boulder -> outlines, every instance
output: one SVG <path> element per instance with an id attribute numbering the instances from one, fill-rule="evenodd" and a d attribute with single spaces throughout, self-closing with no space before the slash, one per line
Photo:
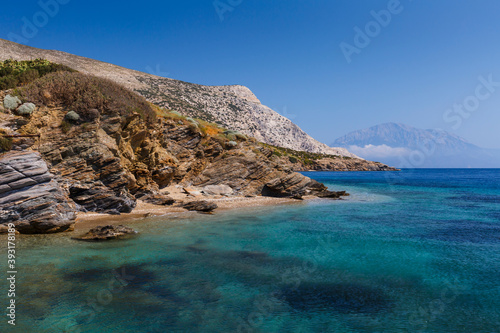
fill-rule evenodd
<path id="1" fill-rule="evenodd" d="M 225 196 L 233 194 L 233 190 L 230 186 L 223 184 L 219 185 L 208 185 L 203 188 L 203 192 L 206 194 L 211 195 L 225 195 Z"/>
<path id="2" fill-rule="evenodd" d="M 343 196 L 349 196 L 349 194 L 344 191 L 323 191 L 325 192 L 318 193 L 317 196 L 321 198 L 326 198 L 339 199 Z"/>
<path id="3" fill-rule="evenodd" d="M 192 201 L 182 205 L 182 207 L 188 210 L 193 211 L 207 212 L 211 212 L 217 208 L 218 208 L 217 204 L 209 202 L 205 200 L 200 200 L 198 201 Z"/>
<path id="4" fill-rule="evenodd" d="M 226 147 L 229 149 L 234 148 L 239 144 L 235 141 L 229 141 L 226 143 Z"/>
<path id="5" fill-rule="evenodd" d="M 239 131 L 231 130 L 228 130 L 224 131 L 224 133 L 230 140 L 234 140 L 237 139 L 245 141 L 248 140 L 248 137 L 240 132 Z"/>
<path id="6" fill-rule="evenodd" d="M 65 115 L 64 119 L 67 121 L 73 122 L 77 122 L 80 118 L 80 116 L 74 111 L 70 111 Z"/>
<path id="7" fill-rule="evenodd" d="M 137 231 L 131 228 L 121 225 L 109 225 L 105 226 L 98 226 L 93 228 L 83 235 L 78 237 L 73 237 L 73 239 L 87 241 L 99 241 L 115 239 L 123 239 L 131 236 L 137 234 Z"/>
<path id="8" fill-rule="evenodd" d="M 175 168 L 170 166 L 167 166 L 162 168 L 154 170 L 152 173 L 152 177 L 153 181 L 157 183 L 160 188 L 166 187 L 167 186 L 172 182 L 175 172 Z"/>
<path id="9" fill-rule="evenodd" d="M 22 103 L 20 99 L 16 96 L 6 95 L 4 99 L 4 105 L 5 109 L 11 110 L 15 110 Z"/>
<path id="10" fill-rule="evenodd" d="M 36 105 L 32 103 L 24 103 L 17 109 L 17 113 L 18 115 L 28 117 L 32 115 L 36 108 Z"/>
<path id="11" fill-rule="evenodd" d="M 130 213 L 136 206 L 136 201 L 134 197 L 129 194 L 127 189 L 123 188 L 115 192 L 110 188 L 101 182 L 90 182 L 88 183 L 74 183 L 69 189 L 70 196 L 72 200 L 87 210 L 92 211 L 117 215 L 121 213 Z"/>
<path id="12" fill-rule="evenodd" d="M 48 170 L 47 164 L 42 159 L 39 153 L 29 151 L 21 152 L 13 151 L 0 155 L 0 224 L 14 223 L 17 232 L 28 234 L 61 232 L 72 229 L 76 219 L 76 208 L 74 204 Z"/>
<path id="13" fill-rule="evenodd" d="M 157 205 L 171 205 L 175 203 L 175 199 L 172 198 L 166 195 L 165 195 L 158 193 L 151 193 L 139 198 L 146 203 L 149 203 Z"/>

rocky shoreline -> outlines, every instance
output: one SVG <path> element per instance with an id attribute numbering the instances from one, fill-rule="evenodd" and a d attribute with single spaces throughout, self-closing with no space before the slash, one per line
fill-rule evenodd
<path id="1" fill-rule="evenodd" d="M 219 201 L 227 206 L 227 200 L 259 197 L 298 200 L 313 197 L 338 200 L 347 193 L 330 191 L 325 185 L 294 171 L 306 167 L 337 169 L 383 170 L 390 167 L 359 159 L 345 158 L 288 150 L 292 155 L 283 156 L 275 147 L 264 144 L 239 132 L 199 119 L 182 116 L 177 112 L 160 108 L 147 102 L 144 98 L 110 81 L 76 72 L 55 72 L 16 90 L 0 92 L 0 156 L 0 232 L 5 232 L 7 223 L 14 223 L 18 232 L 26 234 L 53 233 L 73 230 L 78 215 L 95 213 L 110 216 L 125 214 L 137 214 L 137 203 L 152 205 L 149 210 L 166 212 L 175 209 L 208 213 L 219 207 Z M 300 160 L 295 159 L 293 154 L 302 156 Z"/>
<path id="2" fill-rule="evenodd" d="M 155 122 L 148 122 L 135 112 L 127 117 L 114 117 L 104 114 L 97 114 L 97 118 L 87 121 L 68 123 L 66 115 L 72 111 L 60 106 L 49 107 L 39 106 L 28 116 L 17 115 L 14 111 L 6 110 L 0 114 L 0 130 L 12 137 L 11 150 L 0 153 L 0 232 L 7 223 L 14 223 L 18 232 L 27 234 L 60 232 L 71 230 L 75 225 L 77 213 L 88 212 L 110 215 L 133 213 L 139 200 L 164 209 L 169 206 L 184 210 L 192 208 L 185 206 L 189 201 L 233 197 L 254 197 L 291 198 L 300 199 L 305 196 L 319 196 L 339 199 L 340 195 L 327 189 L 324 185 L 293 171 L 273 158 L 272 151 L 245 137 L 225 137 L 220 134 L 212 135 L 205 133 L 209 128 L 177 116 L 158 117 Z M 202 212 L 207 209 L 194 207 Z"/>

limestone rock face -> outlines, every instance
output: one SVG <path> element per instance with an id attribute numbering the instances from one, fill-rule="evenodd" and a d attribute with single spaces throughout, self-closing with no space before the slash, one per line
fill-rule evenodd
<path id="1" fill-rule="evenodd" d="M 74 205 L 51 173 L 49 173 L 47 165 L 43 160 L 40 154 L 36 152 L 27 151 L 25 152 L 10 152 L 0 155 L 0 224 L 14 223 L 17 231 L 28 234 L 39 233 L 51 233 L 70 230 L 75 222 L 76 217 Z"/>
<path id="2" fill-rule="evenodd" d="M 110 138 L 106 133 L 102 132 L 95 126 L 89 125 L 88 130 L 84 131 L 71 131 L 63 135 L 55 131 L 46 133 L 46 138 L 40 146 L 39 150 L 50 164 L 52 172 L 57 175 L 68 190 L 70 198 L 82 208 L 82 210 L 116 214 L 131 212 L 136 205 L 135 199 L 130 193 L 129 188 L 134 182 L 134 176 L 125 168 L 114 139 Z"/>
<path id="3" fill-rule="evenodd" d="M 230 186 L 223 184 L 219 184 L 221 185 L 209 185 L 204 187 L 203 190 L 204 193 L 210 195 L 225 195 L 225 196 L 233 194 L 233 190 Z"/>

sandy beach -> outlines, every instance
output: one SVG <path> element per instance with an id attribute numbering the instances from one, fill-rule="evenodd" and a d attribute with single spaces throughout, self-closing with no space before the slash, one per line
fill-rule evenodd
<path id="1" fill-rule="evenodd" d="M 75 231 L 83 231 L 98 225 L 108 224 L 125 223 L 131 222 L 136 223 L 147 217 L 162 216 L 175 218 L 180 215 L 186 217 L 190 215 L 196 216 L 201 213 L 186 210 L 176 204 L 169 206 L 161 206 L 147 203 L 138 199 L 136 208 L 131 213 L 118 215 L 102 214 L 93 212 L 83 213 L 78 213 L 77 221 L 75 225 Z M 281 198 L 257 196 L 258 197 L 240 197 L 236 196 L 226 197 L 206 196 L 202 195 L 192 196 L 176 193 L 171 197 L 175 197 L 177 201 L 182 197 L 181 201 L 185 203 L 189 201 L 200 200 L 217 203 L 218 207 L 212 214 L 216 214 L 222 211 L 244 208 L 281 205 L 301 204 L 305 201 L 288 198 Z M 312 196 L 303 198 L 306 200 L 317 198 Z"/>

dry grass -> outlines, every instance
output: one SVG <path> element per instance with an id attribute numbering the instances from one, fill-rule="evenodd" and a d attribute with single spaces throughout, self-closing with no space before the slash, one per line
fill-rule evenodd
<path id="1" fill-rule="evenodd" d="M 32 82 L 24 87 L 17 90 L 17 94 L 25 101 L 31 102 L 40 105 L 51 106 L 62 105 L 77 112 L 84 120 L 90 120 L 96 116 L 92 113 L 97 110 L 102 114 L 126 117 L 134 113 L 138 112 L 145 121 L 153 121 L 156 117 L 156 113 L 152 106 L 144 98 L 129 90 L 111 81 L 93 76 L 75 72 L 56 72 L 47 75 Z"/>

